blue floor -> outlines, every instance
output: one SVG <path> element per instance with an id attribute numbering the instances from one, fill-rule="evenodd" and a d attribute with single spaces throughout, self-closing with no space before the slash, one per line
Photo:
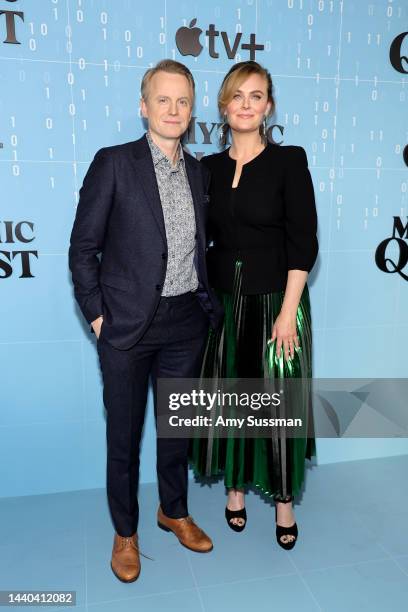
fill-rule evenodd
<path id="1" fill-rule="evenodd" d="M 104 490 L 92 490 L 50 495 L 0 499 L 0 590 L 75 590 L 77 598 L 76 610 L 81 612 L 174 611 L 201 612 L 276 611 L 381 612 L 408 609 L 408 534 L 407 519 L 408 493 L 408 455 L 326 465 L 308 469 L 305 491 L 294 509 L 301 534 L 295 548 L 289 552 L 283 551 L 274 540 L 274 509 L 255 492 L 247 496 L 248 523 L 244 532 L 236 533 L 229 529 L 224 518 L 225 495 L 222 482 L 207 488 L 191 482 L 189 495 L 190 513 L 214 540 L 214 550 L 207 554 L 195 554 L 182 547 L 172 533 L 165 533 L 156 526 L 157 493 L 155 485 L 142 485 L 140 493 L 141 515 L 139 534 L 141 551 L 154 560 L 142 558 L 142 570 L 138 581 L 125 585 L 115 578 L 109 566 L 113 536 Z M 24 608 L 11 605 L 0 609 L 15 610 Z M 42 609 L 63 610 L 51 607 Z"/>

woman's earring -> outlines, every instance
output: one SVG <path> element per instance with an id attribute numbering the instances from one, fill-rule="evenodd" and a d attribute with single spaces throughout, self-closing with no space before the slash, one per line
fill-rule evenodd
<path id="1" fill-rule="evenodd" d="M 226 112 L 223 116 L 223 122 L 220 127 L 218 131 L 218 137 L 221 145 L 225 145 L 226 143 L 226 134 L 228 129 L 227 116 Z"/>
<path id="2" fill-rule="evenodd" d="M 267 119 L 266 114 L 263 119 L 263 121 L 260 127 L 260 130 L 261 136 L 265 144 L 267 143 Z"/>

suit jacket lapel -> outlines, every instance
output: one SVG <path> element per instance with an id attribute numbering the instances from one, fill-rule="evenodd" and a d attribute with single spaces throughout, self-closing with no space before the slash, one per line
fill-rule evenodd
<path id="1" fill-rule="evenodd" d="M 134 149 L 132 158 L 132 162 L 135 168 L 136 175 L 141 185 L 148 203 L 151 209 L 165 243 L 167 243 L 166 236 L 163 211 L 158 186 L 154 167 L 149 145 L 145 136 L 134 143 Z"/>
<path id="2" fill-rule="evenodd" d="M 196 164 L 194 164 L 187 153 L 184 157 L 185 161 L 185 165 L 192 195 L 195 214 L 197 233 L 203 245 L 204 241 L 204 227 L 203 204 L 203 196 L 202 191 L 200 188 L 200 182 L 199 169 Z"/>
<path id="3" fill-rule="evenodd" d="M 143 189 L 146 199 L 149 204 L 165 244 L 167 243 L 163 212 L 157 181 L 150 148 L 145 135 L 142 138 L 134 142 L 132 161 L 136 175 Z M 186 152 L 184 156 L 185 162 L 185 166 L 192 196 L 195 214 L 197 234 L 201 241 L 204 245 L 204 221 L 202 195 L 200 184 L 199 168 L 189 156 Z"/>

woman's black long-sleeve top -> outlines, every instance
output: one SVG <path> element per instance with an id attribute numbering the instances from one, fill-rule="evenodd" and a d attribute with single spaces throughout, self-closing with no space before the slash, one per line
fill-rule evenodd
<path id="1" fill-rule="evenodd" d="M 231 188 L 237 162 L 229 156 L 229 149 L 217 154 L 203 157 L 202 161 L 211 172 L 210 197 L 207 232 L 210 242 L 207 254 L 209 280 L 212 287 L 228 292 L 232 291 L 236 259 L 242 260 L 242 294 L 254 294 L 285 290 L 288 270 L 295 269 L 311 271 L 318 253 L 317 230 L 317 220 L 314 191 L 305 151 L 301 146 L 283 146 L 268 144 L 264 150 L 251 161 L 243 165 L 238 187 Z"/>

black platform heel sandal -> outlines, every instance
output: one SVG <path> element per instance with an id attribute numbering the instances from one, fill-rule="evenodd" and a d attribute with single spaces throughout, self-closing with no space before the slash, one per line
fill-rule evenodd
<path id="1" fill-rule="evenodd" d="M 284 527 L 277 524 L 277 512 L 276 501 L 280 503 L 287 503 L 292 501 L 292 497 L 289 497 L 289 499 L 282 500 L 275 500 L 275 511 L 276 533 L 276 538 L 279 545 L 286 550 L 290 550 L 294 547 L 298 537 L 298 529 L 296 521 L 291 527 Z M 286 542 L 284 542 L 280 539 L 284 536 L 294 536 L 293 540 Z"/>
<path id="2" fill-rule="evenodd" d="M 225 516 L 229 527 L 233 530 L 237 532 L 241 532 L 245 528 L 247 520 L 247 515 L 245 507 L 239 510 L 229 510 L 226 506 L 225 511 Z M 244 525 L 237 525 L 229 521 L 234 518 L 240 518 L 245 520 Z"/>

